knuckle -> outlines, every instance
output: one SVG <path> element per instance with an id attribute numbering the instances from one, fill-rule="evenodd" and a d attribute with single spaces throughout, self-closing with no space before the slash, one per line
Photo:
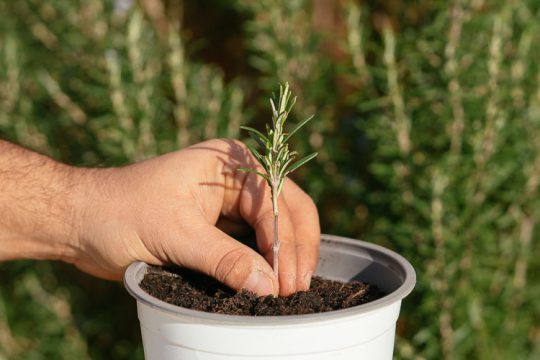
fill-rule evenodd
<path id="1" fill-rule="evenodd" d="M 273 219 L 273 209 L 269 203 L 269 200 L 266 205 L 268 205 L 262 207 L 256 216 L 255 221 L 252 226 L 256 229 L 262 228 L 263 226 L 272 223 L 269 221 Z"/>
<path id="2" fill-rule="evenodd" d="M 214 270 L 213 275 L 215 278 L 224 283 L 230 283 L 229 280 L 230 280 L 238 275 L 255 268 L 255 262 L 248 250 L 240 247 L 227 251 L 221 258 Z"/>

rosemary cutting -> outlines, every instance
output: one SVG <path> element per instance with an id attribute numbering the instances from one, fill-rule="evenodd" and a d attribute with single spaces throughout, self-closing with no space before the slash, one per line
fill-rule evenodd
<path id="1" fill-rule="evenodd" d="M 265 179 L 271 189 L 271 193 L 274 219 L 273 240 L 273 269 L 277 277 L 279 272 L 279 253 L 278 220 L 279 216 L 278 199 L 285 181 L 286 176 L 317 156 L 316 152 L 294 162 L 297 152 L 289 150 L 288 141 L 295 133 L 312 119 L 313 114 L 299 123 L 288 133 L 284 131 L 284 125 L 292 109 L 296 102 L 296 97 L 291 99 L 291 92 L 288 82 L 284 85 L 280 85 L 279 98 L 274 95 L 270 100 L 272 111 L 272 125 L 266 124 L 266 135 L 259 131 L 253 128 L 241 125 L 241 129 L 248 131 L 251 137 L 255 140 L 262 150 L 260 152 L 256 149 L 248 144 L 246 145 L 250 151 L 266 172 L 265 173 L 249 168 L 242 168 L 237 170 L 242 171 L 255 173 Z"/>

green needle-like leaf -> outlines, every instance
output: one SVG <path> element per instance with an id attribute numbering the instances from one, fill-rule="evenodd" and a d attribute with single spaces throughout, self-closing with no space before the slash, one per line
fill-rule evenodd
<path id="1" fill-rule="evenodd" d="M 291 173 L 309 161 L 315 158 L 318 154 L 319 153 L 315 152 L 303 158 L 295 163 L 290 167 L 286 173 L 287 174 Z"/>
<path id="2" fill-rule="evenodd" d="M 270 181 L 269 177 L 265 174 L 258 171 L 254 169 L 248 168 L 238 168 L 237 171 L 247 172 L 252 173 L 254 173 L 262 177 L 268 182 L 270 182 Z"/>
<path id="3" fill-rule="evenodd" d="M 265 146 L 270 143 L 269 139 L 262 133 L 259 131 L 251 127 L 245 126 L 240 126 L 241 129 L 248 131 L 253 134 L 260 138 L 265 144 Z"/>
<path id="4" fill-rule="evenodd" d="M 254 148 L 251 145 L 247 144 L 246 145 L 251 153 L 252 153 L 257 160 L 262 164 L 264 163 L 263 158 L 263 156 Z"/>
<path id="5" fill-rule="evenodd" d="M 292 136 L 301 128 L 311 120 L 313 119 L 314 115 L 311 115 L 295 126 L 292 131 L 287 134 L 283 141 L 285 143 L 288 141 L 291 136 Z"/>

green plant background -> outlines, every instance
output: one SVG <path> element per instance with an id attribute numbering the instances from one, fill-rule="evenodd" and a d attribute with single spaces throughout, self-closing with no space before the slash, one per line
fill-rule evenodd
<path id="1" fill-rule="evenodd" d="M 239 124 L 260 125 L 269 118 L 267 98 L 279 81 L 288 81 L 299 99 L 294 116 L 297 120 L 316 112 L 316 118 L 295 144 L 303 155 L 314 148 L 321 155 L 294 177 L 317 201 L 324 231 L 378 243 L 402 253 L 417 269 L 418 283 L 414 293 L 404 301 L 395 349 L 395 359 L 540 359 L 539 223 L 540 217 L 540 2 L 534 0 L 410 1 L 391 0 L 372 2 L 305 0 L 186 1 L 6 0 L 0 2 L 0 136 L 76 166 L 115 166 L 161 154 L 210 137 L 239 137 Z M 143 355 L 134 303 L 119 284 L 94 279 L 60 263 L 21 261 L 0 264 L 0 359 L 141 359 Z"/>

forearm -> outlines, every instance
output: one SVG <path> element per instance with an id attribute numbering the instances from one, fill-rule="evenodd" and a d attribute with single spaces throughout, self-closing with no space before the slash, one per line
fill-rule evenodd
<path id="1" fill-rule="evenodd" d="M 79 170 L 57 162 L 47 157 L 0 140 L 0 261 L 12 259 L 58 259 L 69 260 L 76 257 L 77 237 L 77 231 L 76 227 L 78 214 L 76 205 L 78 201 L 77 188 L 80 177 Z"/>

